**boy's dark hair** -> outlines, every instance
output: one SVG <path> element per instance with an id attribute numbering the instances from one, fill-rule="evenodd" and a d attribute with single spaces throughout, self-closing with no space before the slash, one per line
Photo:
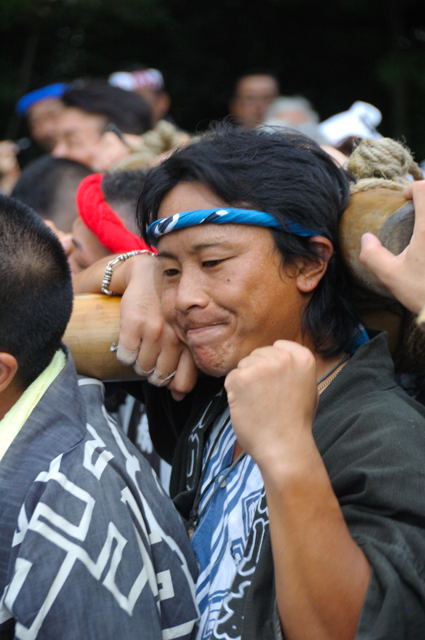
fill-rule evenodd
<path id="1" fill-rule="evenodd" d="M 159 166 L 149 171 L 139 202 L 138 221 L 142 233 L 146 234 L 147 226 L 156 219 L 161 202 L 165 195 L 180 182 L 202 182 L 225 203 L 232 206 L 256 209 L 270 213 L 278 219 L 289 219 L 328 238 L 333 244 L 335 252 L 329 263 L 327 272 L 314 292 L 303 318 L 303 328 L 311 332 L 317 351 L 329 357 L 343 351 L 352 351 L 358 322 L 350 304 L 345 270 L 341 262 L 338 246 L 338 223 L 349 199 L 349 185 L 346 175 L 336 165 L 331 157 L 309 138 L 289 130 L 269 131 L 252 130 L 248 131 L 224 123 L 216 127 L 199 141 L 177 151 Z M 284 262 L 290 263 L 301 257 L 311 260 L 319 258 L 312 243 L 308 239 L 277 231 L 272 231 L 276 246 Z"/>
<path id="2" fill-rule="evenodd" d="M 12 354 L 18 361 L 17 378 L 25 388 L 38 376 L 49 363 L 59 346 L 72 311 L 72 284 L 67 259 L 60 243 L 56 237 L 33 210 L 15 199 L 0 194 L 0 249 L 1 253 L 0 270 L 0 350 Z"/>
<path id="3" fill-rule="evenodd" d="M 71 230 L 73 221 L 77 214 L 75 202 L 75 193 L 81 181 L 88 175 L 92 173 L 92 169 L 83 164 L 64 158 L 55 158 L 48 154 L 35 160 L 24 168 L 11 194 L 15 198 L 31 207 L 40 215 L 53 221 L 59 229 L 66 232 Z"/>
<path id="4" fill-rule="evenodd" d="M 112 124 L 125 133 L 134 134 L 142 134 L 152 128 L 152 116 L 150 107 L 146 101 L 138 94 L 115 87 L 105 83 L 93 83 L 80 88 L 71 88 L 66 91 L 61 98 L 65 106 L 78 108 L 85 112 L 102 115 L 105 119 L 105 125 Z"/>

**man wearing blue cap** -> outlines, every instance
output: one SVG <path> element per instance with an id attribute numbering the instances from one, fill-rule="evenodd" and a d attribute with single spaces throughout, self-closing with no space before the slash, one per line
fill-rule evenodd
<path id="1" fill-rule="evenodd" d="M 31 137 L 43 149 L 50 151 L 56 142 L 57 134 L 58 119 L 64 108 L 63 104 L 60 98 L 68 86 L 63 83 L 57 83 L 34 90 L 20 98 L 16 106 L 17 113 L 21 116 L 26 116 Z M 23 137 L 21 145 L 9 140 L 0 141 L 0 193 L 10 194 L 20 176 L 21 168 L 17 157 L 20 151 L 31 146 L 27 139 Z"/>
<path id="2" fill-rule="evenodd" d="M 26 115 L 31 136 L 39 145 L 47 150 L 51 150 L 55 143 L 57 134 L 56 130 L 58 118 L 64 107 L 60 98 L 69 86 L 64 83 L 55 83 L 43 87 L 30 92 L 23 96 L 18 102 L 16 108 L 18 115 Z"/>

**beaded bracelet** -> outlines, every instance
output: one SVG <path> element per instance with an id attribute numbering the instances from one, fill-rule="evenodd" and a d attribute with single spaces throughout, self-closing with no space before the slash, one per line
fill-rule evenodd
<path id="1" fill-rule="evenodd" d="M 118 264 L 125 261 L 130 258 L 136 255 L 148 254 L 155 257 L 156 254 L 148 250 L 134 250 L 129 252 L 123 253 L 110 260 L 106 265 L 101 285 L 101 292 L 106 295 L 110 296 L 114 294 L 109 288 L 111 281 L 114 267 Z"/>

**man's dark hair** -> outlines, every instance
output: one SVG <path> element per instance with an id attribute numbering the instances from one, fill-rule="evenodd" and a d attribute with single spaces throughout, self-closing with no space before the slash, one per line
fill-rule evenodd
<path id="1" fill-rule="evenodd" d="M 74 107 L 86 112 L 105 116 L 105 125 L 112 124 L 125 133 L 134 134 L 142 134 L 152 128 L 152 116 L 150 107 L 147 102 L 138 94 L 115 87 L 105 83 L 94 83 L 83 87 L 71 88 L 62 95 L 62 102 L 69 107 Z"/>
<path id="2" fill-rule="evenodd" d="M 289 219 L 328 238 L 333 244 L 335 252 L 330 261 L 325 275 L 314 292 L 303 318 L 303 329 L 311 331 L 317 351 L 327 356 L 352 350 L 358 322 L 349 301 L 345 270 L 341 262 L 338 246 L 338 225 L 340 217 L 347 205 L 349 194 L 348 181 L 343 171 L 337 167 L 332 158 L 310 139 L 300 134 L 287 130 L 273 132 L 256 130 L 248 131 L 222 124 L 206 135 L 199 141 L 177 151 L 160 165 L 149 171 L 139 202 L 138 213 L 139 226 L 146 239 L 146 227 L 156 219 L 161 202 L 166 194 L 180 182 L 201 182 L 214 192 L 222 201 L 231 206 L 255 209 L 269 213 L 279 220 Z M 319 259 L 314 246 L 309 240 L 286 232 L 272 231 L 276 246 L 285 263 L 292 263 L 300 257 L 315 261 Z"/>
<path id="3" fill-rule="evenodd" d="M 237 97 L 237 90 L 241 81 L 248 77 L 260 75 L 261 76 L 267 76 L 271 78 L 275 81 L 278 93 L 280 92 L 280 81 L 276 73 L 270 69 L 265 68 L 261 67 L 255 67 L 245 71 L 234 80 L 232 92 L 230 97 Z"/>
<path id="4" fill-rule="evenodd" d="M 72 310 L 72 289 L 70 273 L 66 257 L 61 245 L 56 237 L 33 210 L 15 199 L 0 194 L 0 249 L 1 253 L 0 270 L 0 350 L 12 354 L 18 361 L 17 379 L 25 388 L 38 376 L 49 363 L 59 346 Z"/>
<path id="5" fill-rule="evenodd" d="M 77 214 L 75 202 L 75 193 L 81 181 L 88 175 L 92 173 L 91 169 L 85 165 L 66 158 L 55 158 L 48 154 L 32 162 L 24 168 L 11 194 L 15 198 L 31 207 L 40 215 L 53 221 L 59 229 L 66 232 L 71 231 L 73 221 Z"/>
<path id="6" fill-rule="evenodd" d="M 106 201 L 119 216 L 127 227 L 134 233 L 138 233 L 136 217 L 136 212 L 138 200 L 146 177 L 146 171 L 142 170 L 131 170 L 127 171 L 117 171 L 105 174 L 102 180 L 101 188 Z"/>

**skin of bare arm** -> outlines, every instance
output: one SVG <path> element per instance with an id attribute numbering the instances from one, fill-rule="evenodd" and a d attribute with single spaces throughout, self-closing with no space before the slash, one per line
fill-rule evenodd
<path id="1" fill-rule="evenodd" d="M 307 348 L 293 342 L 279 340 L 273 346 L 256 349 L 228 374 L 225 385 L 227 391 L 233 426 L 241 447 L 255 459 L 261 470 L 265 485 L 269 515 L 278 609 L 286 637 L 291 640 L 351 640 L 355 637 L 361 609 L 370 579 L 370 568 L 366 557 L 350 535 L 321 457 L 312 436 L 312 426 L 317 401 L 316 380 L 317 373 L 315 357 Z"/>
<path id="2" fill-rule="evenodd" d="M 374 273 L 391 293 L 406 307 L 414 313 L 418 313 L 425 306 L 425 180 L 412 183 L 404 193 L 406 199 L 413 199 L 415 210 L 415 222 L 413 234 L 409 244 L 403 252 L 396 256 L 383 247 L 377 237 L 370 233 L 363 234 L 360 256 L 360 261 Z"/>
<path id="3" fill-rule="evenodd" d="M 158 374 L 167 375 L 176 370 L 175 376 L 167 386 L 175 400 L 180 400 L 194 387 L 197 377 L 197 370 L 189 352 L 177 337 L 174 331 L 164 320 L 156 287 L 156 258 L 143 253 L 120 264 L 113 272 L 110 288 L 115 294 L 122 294 L 119 343 L 117 357 L 123 363 L 133 365 L 137 373 L 152 372 L 148 379 L 153 384 L 159 384 Z M 75 293 L 100 293 L 100 287 L 106 264 L 115 256 L 108 256 L 73 277 Z"/>
<path id="4" fill-rule="evenodd" d="M 106 265 L 115 255 L 109 255 L 96 262 L 89 267 L 77 273 L 72 274 L 74 292 L 75 294 L 100 293 L 101 283 Z M 124 285 L 125 279 L 122 277 L 126 268 L 126 263 L 123 263 L 121 273 L 119 273 L 117 269 L 112 278 L 116 293 L 121 294 L 124 289 Z"/>

